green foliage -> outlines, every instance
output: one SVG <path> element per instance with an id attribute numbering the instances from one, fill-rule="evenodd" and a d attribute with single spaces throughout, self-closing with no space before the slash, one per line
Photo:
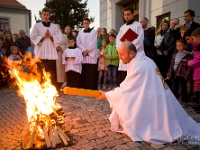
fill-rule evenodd
<path id="1" fill-rule="evenodd" d="M 83 27 L 82 25 L 82 21 L 84 17 L 88 17 L 89 9 L 86 8 L 87 4 L 87 0 L 85 2 L 81 2 L 84 0 L 46 0 L 45 7 L 49 8 L 51 12 L 51 15 L 50 20 L 54 23 L 56 23 L 60 25 L 62 29 L 64 29 L 66 25 L 70 25 L 74 30 L 78 31 Z M 41 18 L 37 18 L 35 17 L 36 22 L 40 22 L 42 20 Z M 94 17 L 90 17 L 91 22 L 95 21 L 94 20 Z M 41 11 L 39 11 L 39 15 L 41 16 Z"/>

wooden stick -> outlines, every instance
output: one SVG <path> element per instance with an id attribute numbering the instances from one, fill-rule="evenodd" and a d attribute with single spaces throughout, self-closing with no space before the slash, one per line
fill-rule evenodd
<path id="1" fill-rule="evenodd" d="M 47 146 L 47 148 L 50 148 L 51 147 L 51 143 L 49 139 L 49 137 L 47 131 L 45 127 L 42 128 L 44 136 Z"/>
<path id="2" fill-rule="evenodd" d="M 35 142 L 35 140 L 36 130 L 34 130 L 32 134 L 30 145 L 30 149 L 31 147 L 32 149 Z"/>
<path id="3" fill-rule="evenodd" d="M 54 134 L 56 140 L 56 144 L 60 144 L 61 142 L 59 138 L 57 130 L 55 129 L 55 125 L 53 128 Z"/>
<path id="4" fill-rule="evenodd" d="M 37 113 L 37 119 L 35 123 L 34 129 L 32 135 L 30 145 L 30 149 L 31 147 L 32 149 L 35 142 L 36 137 L 35 139 L 35 137 L 38 124 L 39 119 L 39 115 Z"/>
<path id="5" fill-rule="evenodd" d="M 67 139 L 58 131 L 58 133 L 64 143 L 64 145 L 68 145 Z"/>
<path id="6" fill-rule="evenodd" d="M 57 126 L 58 132 L 62 134 L 65 138 L 66 139 L 68 140 L 66 141 L 70 141 L 69 137 L 63 132 L 61 128 Z"/>
<path id="7" fill-rule="evenodd" d="M 50 126 L 49 135 L 51 143 L 52 148 L 53 147 L 56 147 L 55 143 L 55 139 L 53 133 L 52 129 L 53 130 L 52 126 L 51 128 Z"/>

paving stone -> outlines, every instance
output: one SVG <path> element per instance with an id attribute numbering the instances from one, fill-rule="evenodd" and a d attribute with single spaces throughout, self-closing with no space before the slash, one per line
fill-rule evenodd
<path id="1" fill-rule="evenodd" d="M 160 145 L 150 144 L 151 147 L 155 149 L 162 149 L 166 147 L 165 145 Z"/>
<path id="2" fill-rule="evenodd" d="M 186 150 L 188 149 L 184 146 L 173 146 L 173 148 L 175 148 L 177 150 Z"/>
<path id="3" fill-rule="evenodd" d="M 103 132 L 98 132 L 97 135 L 99 137 L 104 137 L 108 135 Z"/>
<path id="4" fill-rule="evenodd" d="M 139 148 L 142 150 L 154 150 L 152 147 L 148 146 L 144 146 Z"/>
<path id="5" fill-rule="evenodd" d="M 117 146 L 117 144 L 116 143 L 112 141 L 113 142 L 108 142 L 104 144 L 109 148 L 112 148 Z"/>
<path id="6" fill-rule="evenodd" d="M 77 120 L 77 123 L 80 124 L 88 123 L 89 122 L 85 119 L 81 119 L 83 120 Z"/>
<path id="7" fill-rule="evenodd" d="M 128 142 L 127 144 L 130 148 L 134 148 L 143 146 L 143 145 L 137 142 Z"/>
<path id="8" fill-rule="evenodd" d="M 171 147 L 166 147 L 162 150 L 177 150 L 175 148 Z"/>

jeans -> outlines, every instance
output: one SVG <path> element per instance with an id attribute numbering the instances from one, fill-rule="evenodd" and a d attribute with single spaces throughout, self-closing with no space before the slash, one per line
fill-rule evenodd
<path id="1" fill-rule="evenodd" d="M 98 80 L 98 87 L 101 83 L 102 76 L 103 78 L 104 76 L 103 80 L 103 84 L 105 85 L 107 80 L 107 71 L 103 70 L 101 70 L 99 71 Z"/>
<path id="2" fill-rule="evenodd" d="M 178 99 L 179 95 L 179 83 L 181 87 L 181 90 L 182 102 L 186 102 L 187 104 L 188 100 L 187 85 L 187 81 L 182 77 L 173 77 L 172 80 L 172 91 L 177 99 Z"/>
<path id="3" fill-rule="evenodd" d="M 118 66 L 111 65 L 107 66 L 108 70 L 108 72 L 109 84 L 112 86 L 117 86 L 117 78 Z"/>

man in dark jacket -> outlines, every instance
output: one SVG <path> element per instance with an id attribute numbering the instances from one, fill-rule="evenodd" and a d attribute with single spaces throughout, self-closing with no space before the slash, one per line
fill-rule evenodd
<path id="1" fill-rule="evenodd" d="M 19 51 L 23 54 L 21 55 L 24 55 L 27 48 L 31 46 L 31 42 L 29 37 L 27 36 L 26 35 L 24 30 L 20 30 L 19 32 L 20 38 L 19 37 L 16 41 L 16 46 L 21 50 Z"/>
<path id="2" fill-rule="evenodd" d="M 186 26 L 191 27 L 189 28 L 193 31 L 198 28 L 200 27 L 199 23 L 197 23 L 194 21 L 195 13 L 194 11 L 189 9 L 190 10 L 185 11 L 184 14 L 184 22 L 185 20 L 184 26 Z"/>
<path id="3" fill-rule="evenodd" d="M 162 51 L 164 58 L 163 56 L 164 62 L 163 67 L 164 67 L 162 72 L 161 73 L 164 78 L 166 78 L 166 75 L 170 66 L 172 56 L 176 47 L 176 40 L 180 39 L 181 37 L 179 30 L 181 29 L 175 28 L 179 23 L 179 19 L 177 18 L 175 18 L 171 20 L 170 27 L 166 33 L 162 41 L 160 46 L 160 50 Z M 169 80 L 168 85 L 171 86 L 171 81 L 170 82 Z"/>

